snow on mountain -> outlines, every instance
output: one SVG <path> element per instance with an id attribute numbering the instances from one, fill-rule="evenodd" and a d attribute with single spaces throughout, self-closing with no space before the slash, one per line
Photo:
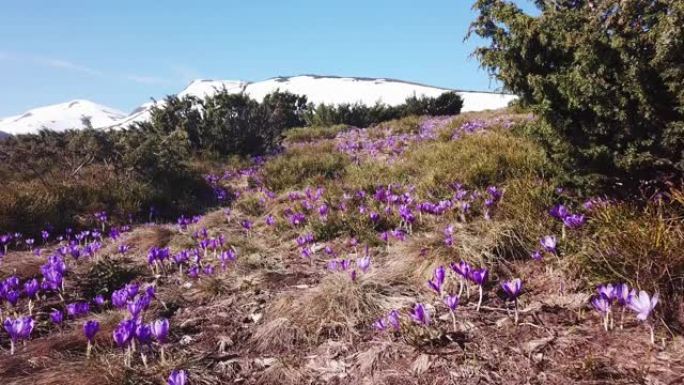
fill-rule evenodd
<path id="1" fill-rule="evenodd" d="M 5 118 L 0 121 L 0 131 L 11 135 L 35 133 L 44 128 L 56 131 L 64 131 L 70 129 L 79 129 L 84 128 L 83 122 L 83 118 L 89 118 L 92 126 L 96 128 L 112 126 L 127 115 L 120 111 L 85 100 L 75 100 L 69 102 L 36 108 L 28 111 L 23 114 Z"/>
<path id="2" fill-rule="evenodd" d="M 454 90 L 392 79 L 306 75 L 290 77 L 278 77 L 256 82 L 248 82 L 236 80 L 195 80 L 177 95 L 180 97 L 189 96 L 204 98 L 224 89 L 231 93 L 243 92 L 260 101 L 268 94 L 278 90 L 307 96 L 308 101 L 317 104 L 323 103 L 328 104 L 359 103 L 370 105 L 379 102 L 391 105 L 402 104 L 407 97 L 418 96 L 436 97 L 447 91 L 455 91 L 464 98 L 463 112 L 504 108 L 516 96 L 498 93 Z M 149 121 L 151 108 L 156 105 L 163 106 L 165 101 L 148 102 L 135 109 L 130 115 L 86 100 L 76 100 L 70 102 L 32 109 L 21 115 L 0 119 L 0 132 L 13 135 L 39 132 L 42 128 L 58 131 L 83 128 L 82 117 L 89 117 L 93 128 L 124 128 L 136 122 Z"/>
<path id="3" fill-rule="evenodd" d="M 291 77 L 277 77 L 258 82 L 248 82 L 229 80 L 195 80 L 177 96 L 195 96 L 201 98 L 212 95 L 225 88 L 230 93 L 244 92 L 253 98 L 260 101 L 264 96 L 277 90 L 284 91 L 307 96 L 308 101 L 317 104 L 323 103 L 328 104 L 360 103 L 369 105 L 381 102 L 390 105 L 402 104 L 408 97 L 415 96 L 437 97 L 443 93 L 454 90 L 391 79 L 304 75 Z M 507 106 L 510 101 L 516 99 L 514 95 L 487 92 L 465 91 L 455 91 L 464 98 L 463 112 L 502 108 Z M 137 109 L 129 116 L 115 125 L 119 127 L 125 127 L 135 122 L 143 122 L 150 119 L 150 110 L 154 103 L 146 103 Z M 156 104 L 160 106 L 165 102 L 160 101 Z"/>

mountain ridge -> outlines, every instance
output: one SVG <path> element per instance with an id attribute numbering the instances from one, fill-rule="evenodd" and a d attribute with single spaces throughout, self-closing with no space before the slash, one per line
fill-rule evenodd
<path id="1" fill-rule="evenodd" d="M 474 91 L 453 89 L 397 79 L 330 75 L 305 74 L 293 76 L 278 76 L 259 81 L 207 79 L 197 79 L 189 82 L 187 86 L 175 95 L 179 97 L 192 96 L 203 98 L 225 89 L 229 93 L 245 93 L 254 99 L 261 100 L 264 96 L 277 90 L 306 95 L 309 101 L 315 104 L 338 104 L 351 103 L 373 104 L 379 102 L 391 105 L 397 105 L 403 103 L 407 97 L 414 96 L 436 97 L 445 92 L 457 92 L 464 98 L 463 112 L 503 108 L 516 96 L 489 91 Z M 129 114 L 86 100 L 78 99 L 63 103 L 35 108 L 18 115 L 0 119 L 0 131 L 11 135 L 35 133 L 44 128 L 59 131 L 84 128 L 81 117 L 89 116 L 93 127 L 99 129 L 119 129 L 127 127 L 134 123 L 148 121 L 153 106 L 163 106 L 165 101 L 152 98 L 149 102 L 143 103 Z M 76 105 L 82 109 L 77 111 L 70 110 Z"/>

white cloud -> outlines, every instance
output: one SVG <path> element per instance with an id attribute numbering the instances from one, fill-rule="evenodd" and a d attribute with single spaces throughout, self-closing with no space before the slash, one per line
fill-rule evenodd
<path id="1" fill-rule="evenodd" d="M 69 61 L 58 59 L 53 58 L 35 57 L 35 61 L 43 65 L 54 68 L 67 70 L 81 73 L 96 76 L 102 76 L 104 75 L 101 71 L 85 66 L 74 63 Z"/>
<path id="2" fill-rule="evenodd" d="M 169 83 L 167 79 L 151 76 L 132 75 L 128 75 L 124 77 L 131 81 L 141 84 L 154 85 L 165 84 Z"/>
<path id="3" fill-rule="evenodd" d="M 0 60 L 6 61 L 10 60 L 19 62 L 36 64 L 37 65 L 96 77 L 112 77 L 141 84 L 150 85 L 169 84 L 170 80 L 161 77 L 131 74 L 109 73 L 84 65 L 60 58 L 28 54 L 8 52 L 0 51 Z M 193 70 L 182 67 L 173 67 L 173 72 L 180 74 L 182 73 L 181 77 L 190 76 Z"/>

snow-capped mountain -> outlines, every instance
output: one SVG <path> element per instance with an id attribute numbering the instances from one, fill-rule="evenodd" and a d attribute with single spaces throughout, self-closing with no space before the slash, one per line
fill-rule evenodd
<path id="1" fill-rule="evenodd" d="M 69 102 L 36 108 L 28 111 L 23 114 L 5 118 L 0 120 L 0 131 L 11 135 L 35 133 L 44 128 L 55 131 L 63 131 L 69 129 L 77 129 L 84 128 L 83 118 L 88 118 L 95 128 L 112 126 L 122 119 L 126 117 L 126 114 L 120 111 L 85 100 L 75 100 Z"/>
<path id="2" fill-rule="evenodd" d="M 177 95 L 181 97 L 192 96 L 203 98 L 224 89 L 232 93 L 244 92 L 256 100 L 262 100 L 264 96 L 277 90 L 284 91 L 307 96 L 308 101 L 317 104 L 323 103 L 328 104 L 361 103 L 370 105 L 379 102 L 391 105 L 402 104 L 407 97 L 418 96 L 436 97 L 447 91 L 455 91 L 464 98 L 463 112 L 504 108 L 516 96 L 499 93 L 454 90 L 392 79 L 303 75 L 291 77 L 278 77 L 256 82 L 250 82 L 235 80 L 195 80 Z M 137 108 L 128 116 L 123 112 L 85 100 L 77 100 L 69 102 L 33 109 L 21 115 L 0 119 L 0 132 L 14 135 L 38 132 L 42 128 L 58 131 L 83 128 L 82 117 L 89 117 L 93 128 L 127 128 L 131 123 L 149 121 L 151 109 L 155 104 L 162 107 L 165 101 L 149 102 Z"/>
<path id="3" fill-rule="evenodd" d="M 291 77 L 278 77 L 256 82 L 249 82 L 230 80 L 195 80 L 177 96 L 195 96 L 201 98 L 212 95 L 223 88 L 232 93 L 244 92 L 253 98 L 260 101 L 268 94 L 278 90 L 307 96 L 308 101 L 317 104 L 363 103 L 368 105 L 380 102 L 390 105 L 401 105 L 408 97 L 415 96 L 437 97 L 443 93 L 454 90 L 392 79 L 304 75 Z M 515 99 L 515 95 L 488 92 L 466 91 L 455 90 L 464 98 L 463 112 L 502 108 L 507 106 L 510 101 Z M 133 123 L 147 121 L 150 117 L 150 110 L 154 104 L 150 102 L 139 107 L 129 116 L 115 125 L 119 127 L 125 127 Z M 156 105 L 163 105 L 163 101 L 159 101 Z"/>

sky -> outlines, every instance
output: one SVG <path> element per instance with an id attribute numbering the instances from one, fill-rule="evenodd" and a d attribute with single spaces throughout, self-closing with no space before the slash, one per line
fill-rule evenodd
<path id="1" fill-rule="evenodd" d="M 153 97 L 158 99 L 180 91 L 194 79 L 228 79 L 258 81 L 277 76 L 308 74 L 394 78 L 450 88 L 470 90 L 496 90 L 497 86 L 470 55 L 475 47 L 483 42 L 477 40 L 463 41 L 475 13 L 471 10 L 472 0 L 280 0 L 164 1 L 142 0 L 93 1 L 89 0 L 23 0 L 3 2 L 0 9 L 0 117 L 19 114 L 30 108 L 77 99 L 86 99 L 128 112 Z"/>

